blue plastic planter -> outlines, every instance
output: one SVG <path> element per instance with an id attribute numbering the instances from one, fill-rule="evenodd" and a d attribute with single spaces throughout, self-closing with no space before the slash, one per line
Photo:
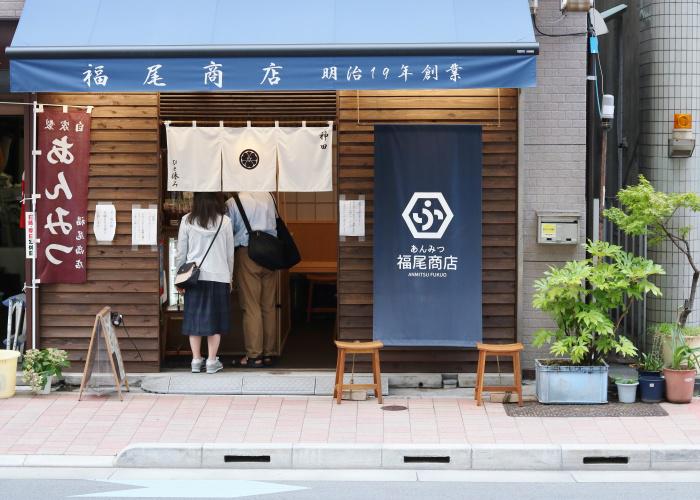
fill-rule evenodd
<path id="1" fill-rule="evenodd" d="M 558 365 L 543 364 L 541 360 L 536 360 L 536 391 L 538 402 L 545 404 L 598 404 L 607 403 L 608 379 L 608 365 L 588 366 Z"/>
<path id="2" fill-rule="evenodd" d="M 664 393 L 665 381 L 663 377 L 656 375 L 647 375 L 639 377 L 639 386 L 641 401 L 647 403 L 657 403 L 663 401 L 664 397 Z"/>

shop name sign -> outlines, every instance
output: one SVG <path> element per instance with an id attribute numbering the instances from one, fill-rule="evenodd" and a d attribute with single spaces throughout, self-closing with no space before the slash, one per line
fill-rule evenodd
<path id="1" fill-rule="evenodd" d="M 84 111 L 64 112 L 58 108 L 37 112 L 37 158 L 36 171 L 38 199 L 36 217 L 37 253 L 37 277 L 43 283 L 84 283 L 87 277 L 86 269 L 88 234 L 88 180 L 91 115 Z"/>
<path id="2" fill-rule="evenodd" d="M 408 252 L 398 255 L 396 263 L 398 270 L 407 272 L 407 277 L 418 278 L 446 278 L 448 272 L 458 271 L 459 257 L 448 251 L 446 245 L 439 242 L 443 236 L 454 216 L 454 215 L 442 192 L 416 192 L 412 196 L 402 214 L 402 218 L 414 238 L 418 240 L 433 240 L 411 245 Z"/>
<path id="3" fill-rule="evenodd" d="M 518 55 L 420 55 L 398 56 L 254 57 L 170 58 L 156 59 L 135 58 L 113 59 L 17 59 L 11 61 L 11 86 L 13 92 L 40 91 L 116 92 L 129 91 L 150 91 L 304 90 L 383 89 L 453 89 L 464 88 L 525 87 L 535 85 L 535 56 L 531 54 Z"/>
<path id="4" fill-rule="evenodd" d="M 25 212 L 25 224 L 26 246 L 26 258 L 31 259 L 35 258 L 35 241 L 36 237 L 35 216 L 35 212 Z"/>

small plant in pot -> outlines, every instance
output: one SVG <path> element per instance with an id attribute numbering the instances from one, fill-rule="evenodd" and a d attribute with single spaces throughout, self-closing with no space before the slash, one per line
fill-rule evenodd
<path id="1" fill-rule="evenodd" d="M 646 403 L 656 403 L 662 401 L 664 397 L 664 379 L 661 374 L 663 367 L 663 361 L 657 352 L 652 351 L 651 353 L 642 353 L 641 361 L 637 366 L 639 377 L 639 381 L 640 399 Z"/>
<path id="2" fill-rule="evenodd" d="M 675 348 L 683 342 L 692 348 L 700 348 L 700 327 L 694 326 L 684 326 L 680 327 L 678 324 L 670 323 L 662 323 L 653 326 L 653 331 L 655 338 L 659 337 L 661 344 L 661 350 L 663 357 L 664 364 L 670 367 Z"/>
<path id="3" fill-rule="evenodd" d="M 642 299 L 646 293 L 660 295 L 660 289 L 649 280 L 652 276 L 665 273 L 661 267 L 650 260 L 627 253 L 619 246 L 600 241 L 587 243 L 586 249 L 591 258 L 569 262 L 558 268 L 551 267 L 544 277 L 535 282 L 534 307 L 547 313 L 555 321 L 555 328 L 536 331 L 533 343 L 537 348 L 549 344 L 551 353 L 559 358 L 554 359 L 536 360 L 537 396 L 541 403 L 607 403 L 607 366 L 604 357 L 611 352 L 624 356 L 634 356 L 638 351 L 631 341 L 618 331 L 634 300 Z M 616 321 L 611 320 L 612 310 L 621 311 Z"/>
<path id="4" fill-rule="evenodd" d="M 664 368 L 664 374 L 666 385 L 666 399 L 672 403 L 690 403 L 693 396 L 696 372 L 696 368 L 700 365 L 700 349 L 693 348 L 683 343 L 675 348 L 671 367 Z"/>
<path id="5" fill-rule="evenodd" d="M 62 369 L 70 366 L 66 351 L 52 348 L 38 350 L 36 349 L 30 349 L 25 353 L 22 366 L 23 370 L 23 379 L 31 388 L 32 392 L 39 394 L 49 394 L 53 376 L 60 377 L 62 373 Z"/>
<path id="6" fill-rule="evenodd" d="M 630 365 L 637 369 L 638 375 L 639 377 L 646 376 L 660 376 L 664 366 L 664 362 L 661 353 L 661 346 L 662 340 L 661 336 L 656 334 L 652 336 L 652 343 L 648 352 L 642 353 L 637 363 Z"/>
<path id="7" fill-rule="evenodd" d="M 618 393 L 618 398 L 621 403 L 634 403 L 636 400 L 636 396 L 637 388 L 639 384 L 639 380 L 632 378 L 616 378 L 615 382 L 617 387 Z"/>

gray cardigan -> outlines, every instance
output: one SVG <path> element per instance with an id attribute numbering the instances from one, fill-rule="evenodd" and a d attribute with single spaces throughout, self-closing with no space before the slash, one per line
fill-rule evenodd
<path id="1" fill-rule="evenodd" d="M 234 262 L 234 240 L 231 220 L 227 215 L 223 215 L 223 222 L 220 230 L 200 270 L 199 280 L 227 283 L 231 284 Z M 196 224 L 190 224 L 187 220 L 190 214 L 186 214 L 181 221 L 178 235 L 176 259 L 175 263 L 178 268 L 186 262 L 194 262 L 199 266 L 214 236 L 219 225 L 220 217 L 212 227 L 204 228 Z"/>

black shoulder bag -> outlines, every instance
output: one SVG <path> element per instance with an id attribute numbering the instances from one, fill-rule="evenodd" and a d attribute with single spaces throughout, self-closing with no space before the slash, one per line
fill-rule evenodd
<path id="1" fill-rule="evenodd" d="M 251 260 L 264 267 L 271 270 L 289 269 L 301 261 L 301 256 L 293 239 L 284 222 L 279 215 L 274 197 L 270 194 L 275 205 L 276 217 L 276 226 L 277 236 L 258 230 L 252 230 L 249 220 L 238 195 L 234 194 L 234 199 L 249 236 L 248 253 Z"/>
<path id="2" fill-rule="evenodd" d="M 175 287 L 186 289 L 192 287 L 197 284 L 199 278 L 200 270 L 221 228 L 224 217 L 222 214 L 220 223 L 214 236 L 206 252 L 199 265 L 194 262 L 187 262 L 179 267 L 174 281 Z"/>

